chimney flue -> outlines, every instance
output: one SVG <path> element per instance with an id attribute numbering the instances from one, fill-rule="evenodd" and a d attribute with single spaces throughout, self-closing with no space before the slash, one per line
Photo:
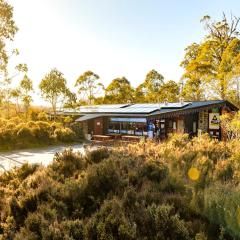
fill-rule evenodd
<path id="1" fill-rule="evenodd" d="M 182 97 L 178 100 L 180 100 L 180 104 L 183 105 L 184 103 L 184 99 Z"/>
<path id="2" fill-rule="evenodd" d="M 167 106 L 168 104 L 168 102 L 166 98 L 164 101 L 164 105 Z"/>

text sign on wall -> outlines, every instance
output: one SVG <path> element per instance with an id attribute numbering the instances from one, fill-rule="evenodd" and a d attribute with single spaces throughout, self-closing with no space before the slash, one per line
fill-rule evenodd
<path id="1" fill-rule="evenodd" d="M 209 113 L 209 129 L 219 129 L 220 127 L 220 117 L 219 113 Z"/>

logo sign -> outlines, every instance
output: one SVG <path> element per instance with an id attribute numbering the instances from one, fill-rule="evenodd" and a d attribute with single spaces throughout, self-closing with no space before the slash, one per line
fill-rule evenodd
<path id="1" fill-rule="evenodd" d="M 219 113 L 209 113 L 209 129 L 219 129 L 220 127 L 220 117 Z"/>

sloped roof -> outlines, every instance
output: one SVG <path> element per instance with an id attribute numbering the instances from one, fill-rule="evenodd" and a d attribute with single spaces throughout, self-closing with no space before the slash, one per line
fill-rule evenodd
<path id="1" fill-rule="evenodd" d="M 149 114 L 149 116 L 164 115 L 169 115 L 186 114 L 190 112 L 198 112 L 202 110 L 211 108 L 218 107 L 226 105 L 226 106 L 230 107 L 231 110 L 236 111 L 238 110 L 238 108 L 229 102 L 225 100 L 209 100 L 205 101 L 194 101 L 189 103 L 188 105 L 181 109 L 160 109 L 151 114 Z"/>
<path id="2" fill-rule="evenodd" d="M 89 114 L 82 116 L 78 118 L 74 121 L 79 122 L 80 122 L 92 119 L 97 118 L 103 116 L 102 114 Z"/>
<path id="3" fill-rule="evenodd" d="M 107 116 L 120 115 L 130 115 L 135 116 L 133 115 L 141 116 L 145 115 L 146 116 L 152 116 L 166 114 L 177 114 L 182 113 L 195 112 L 199 111 L 203 109 L 211 108 L 225 105 L 229 107 L 233 110 L 239 110 L 234 105 L 227 101 L 223 100 L 210 100 L 206 101 L 199 101 L 185 102 L 179 103 L 181 102 L 169 103 L 155 103 L 133 104 L 110 104 L 100 105 L 82 106 L 77 109 L 69 109 L 64 111 L 63 114 L 69 114 L 73 113 L 76 115 L 85 115 L 78 119 L 83 119 L 87 118 L 91 118 L 86 116 L 95 114 L 96 116 L 101 115 Z"/>
<path id="4" fill-rule="evenodd" d="M 154 103 L 134 104 L 126 104 L 102 105 L 84 106 L 80 107 L 76 110 L 78 113 L 85 114 L 97 114 L 95 113 L 102 114 L 110 114 L 108 113 L 115 114 L 149 114 L 154 112 L 160 109 L 181 109 L 190 104 L 189 102 L 180 103 L 178 102 L 176 103 Z"/>

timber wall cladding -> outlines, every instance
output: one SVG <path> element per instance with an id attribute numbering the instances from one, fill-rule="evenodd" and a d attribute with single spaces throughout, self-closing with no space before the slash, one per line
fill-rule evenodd
<path id="1" fill-rule="evenodd" d="M 209 111 L 205 110 L 201 112 L 199 112 L 199 119 L 198 123 L 199 129 L 205 132 L 209 131 L 208 130 L 208 112 Z"/>
<path id="2" fill-rule="evenodd" d="M 88 133 L 88 126 L 87 121 L 83 121 L 85 122 L 82 122 L 82 126 L 84 137 L 86 133 L 87 135 Z"/>

